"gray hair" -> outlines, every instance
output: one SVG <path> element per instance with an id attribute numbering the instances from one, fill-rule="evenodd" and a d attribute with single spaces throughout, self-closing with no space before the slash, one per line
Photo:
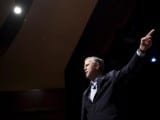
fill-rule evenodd
<path id="1" fill-rule="evenodd" d="M 94 56 L 89 56 L 91 57 L 87 57 L 86 56 L 85 61 L 89 59 L 90 60 L 95 63 L 98 63 L 100 67 L 99 69 L 101 73 L 102 71 L 103 73 L 104 67 L 104 60 L 98 57 Z"/>

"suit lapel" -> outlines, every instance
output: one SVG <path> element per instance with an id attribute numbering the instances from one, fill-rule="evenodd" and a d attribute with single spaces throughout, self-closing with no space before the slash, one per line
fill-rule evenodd
<path id="1" fill-rule="evenodd" d="M 100 76 L 102 77 L 98 77 L 97 80 L 97 93 L 95 95 L 93 102 L 96 101 L 99 96 L 101 92 L 102 83 L 104 79 L 104 76 Z"/>
<path id="2" fill-rule="evenodd" d="M 90 91 L 91 87 L 91 83 L 86 90 L 84 95 L 85 97 L 85 101 L 90 101 L 91 102 L 89 98 Z"/>

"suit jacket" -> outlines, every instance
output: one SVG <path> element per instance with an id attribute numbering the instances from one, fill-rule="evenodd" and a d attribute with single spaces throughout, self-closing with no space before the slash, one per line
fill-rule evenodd
<path id="1" fill-rule="evenodd" d="M 120 115 L 121 111 L 119 111 L 117 99 L 118 97 L 118 88 L 117 90 L 119 83 L 125 82 L 123 81 L 125 80 L 121 78 L 123 77 L 130 74 L 130 73 L 134 73 L 132 72 L 137 69 L 134 68 L 137 68 L 141 62 L 142 57 L 138 56 L 137 53 L 135 53 L 129 62 L 124 67 L 119 70 L 113 70 L 109 72 L 106 73 L 106 74 L 99 77 L 98 78 L 98 85 L 97 83 L 98 88 L 97 92 L 94 98 L 93 102 L 91 102 L 88 96 L 89 96 L 90 90 L 90 86 L 84 91 L 82 99 L 81 119 L 82 120 L 124 120 L 124 118 L 121 118 L 119 117 L 123 115 Z"/>

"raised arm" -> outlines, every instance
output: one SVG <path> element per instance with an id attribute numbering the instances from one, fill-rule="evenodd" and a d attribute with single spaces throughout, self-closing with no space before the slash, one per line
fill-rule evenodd
<path id="1" fill-rule="evenodd" d="M 125 65 L 120 71 L 119 77 L 121 78 L 121 77 L 130 73 L 134 73 L 132 72 L 136 70 L 136 72 L 141 65 L 141 59 L 144 54 L 152 45 L 152 36 L 155 30 L 156 29 L 153 29 L 151 30 L 143 37 L 141 39 L 139 47 L 137 51 L 133 56 L 129 62 L 127 62 L 129 63 Z"/>
<path id="2" fill-rule="evenodd" d="M 156 29 L 154 29 L 150 30 L 144 37 L 142 37 L 140 42 L 139 49 L 141 52 L 145 52 L 151 47 L 152 43 L 152 36 L 155 30 Z"/>

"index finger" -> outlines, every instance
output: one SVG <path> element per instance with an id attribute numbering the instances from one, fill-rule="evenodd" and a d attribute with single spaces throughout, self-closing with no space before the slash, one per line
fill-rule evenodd
<path id="1" fill-rule="evenodd" d="M 151 31 L 148 33 L 147 32 L 147 36 L 150 36 L 154 33 L 155 29 L 151 29 L 153 30 L 149 30 Z"/>

